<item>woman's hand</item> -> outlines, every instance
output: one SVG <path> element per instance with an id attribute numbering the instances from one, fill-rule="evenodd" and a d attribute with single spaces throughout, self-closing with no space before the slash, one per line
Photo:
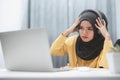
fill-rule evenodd
<path id="1" fill-rule="evenodd" d="M 80 17 L 78 17 L 70 28 L 69 28 L 64 32 L 63 33 L 64 36 L 67 36 L 71 33 L 76 31 L 76 28 L 80 22 Z"/>
<path id="2" fill-rule="evenodd" d="M 100 31 L 103 36 L 104 36 L 105 40 L 110 40 L 111 39 L 110 35 L 107 30 L 106 25 L 106 23 L 103 18 L 102 21 L 98 16 L 98 19 L 96 19 L 97 24 L 94 25 L 100 30 Z"/>
<path id="3" fill-rule="evenodd" d="M 80 22 L 80 17 L 78 17 L 73 24 L 69 29 L 71 32 L 75 32 L 76 30 L 76 28 Z"/>

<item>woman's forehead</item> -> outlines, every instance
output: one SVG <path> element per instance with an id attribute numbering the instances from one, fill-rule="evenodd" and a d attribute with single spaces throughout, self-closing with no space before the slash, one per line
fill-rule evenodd
<path id="1" fill-rule="evenodd" d="M 92 25 L 88 20 L 85 20 L 81 21 L 80 27 L 81 26 L 92 26 Z"/>

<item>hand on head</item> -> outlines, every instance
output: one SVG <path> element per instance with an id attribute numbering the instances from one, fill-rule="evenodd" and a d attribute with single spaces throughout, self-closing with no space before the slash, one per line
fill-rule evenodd
<path id="1" fill-rule="evenodd" d="M 76 31 L 76 27 L 79 25 L 80 21 L 80 17 L 77 17 L 77 18 L 71 27 L 69 28 L 65 31 L 63 33 L 64 36 L 67 36 L 71 33 Z"/>
<path id="2" fill-rule="evenodd" d="M 99 16 L 96 20 L 97 24 L 94 25 L 99 29 L 99 30 L 103 36 L 104 38 L 109 40 L 110 38 L 110 36 L 107 30 L 106 23 L 104 19 L 100 19 Z"/>
<path id="3" fill-rule="evenodd" d="M 77 18 L 73 24 L 69 29 L 69 30 L 71 33 L 76 31 L 76 27 L 79 25 L 80 21 L 80 17 L 77 17 Z"/>

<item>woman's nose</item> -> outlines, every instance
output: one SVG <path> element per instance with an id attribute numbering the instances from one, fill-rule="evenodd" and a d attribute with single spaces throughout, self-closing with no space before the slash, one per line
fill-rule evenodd
<path id="1" fill-rule="evenodd" d="M 83 31 L 81 31 L 85 34 L 89 32 L 88 31 L 87 29 L 83 29 Z"/>

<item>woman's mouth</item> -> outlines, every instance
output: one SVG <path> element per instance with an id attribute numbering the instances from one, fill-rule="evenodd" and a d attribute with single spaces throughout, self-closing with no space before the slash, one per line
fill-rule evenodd
<path id="1" fill-rule="evenodd" d="M 82 36 L 83 39 L 87 39 L 89 37 L 86 36 Z"/>

